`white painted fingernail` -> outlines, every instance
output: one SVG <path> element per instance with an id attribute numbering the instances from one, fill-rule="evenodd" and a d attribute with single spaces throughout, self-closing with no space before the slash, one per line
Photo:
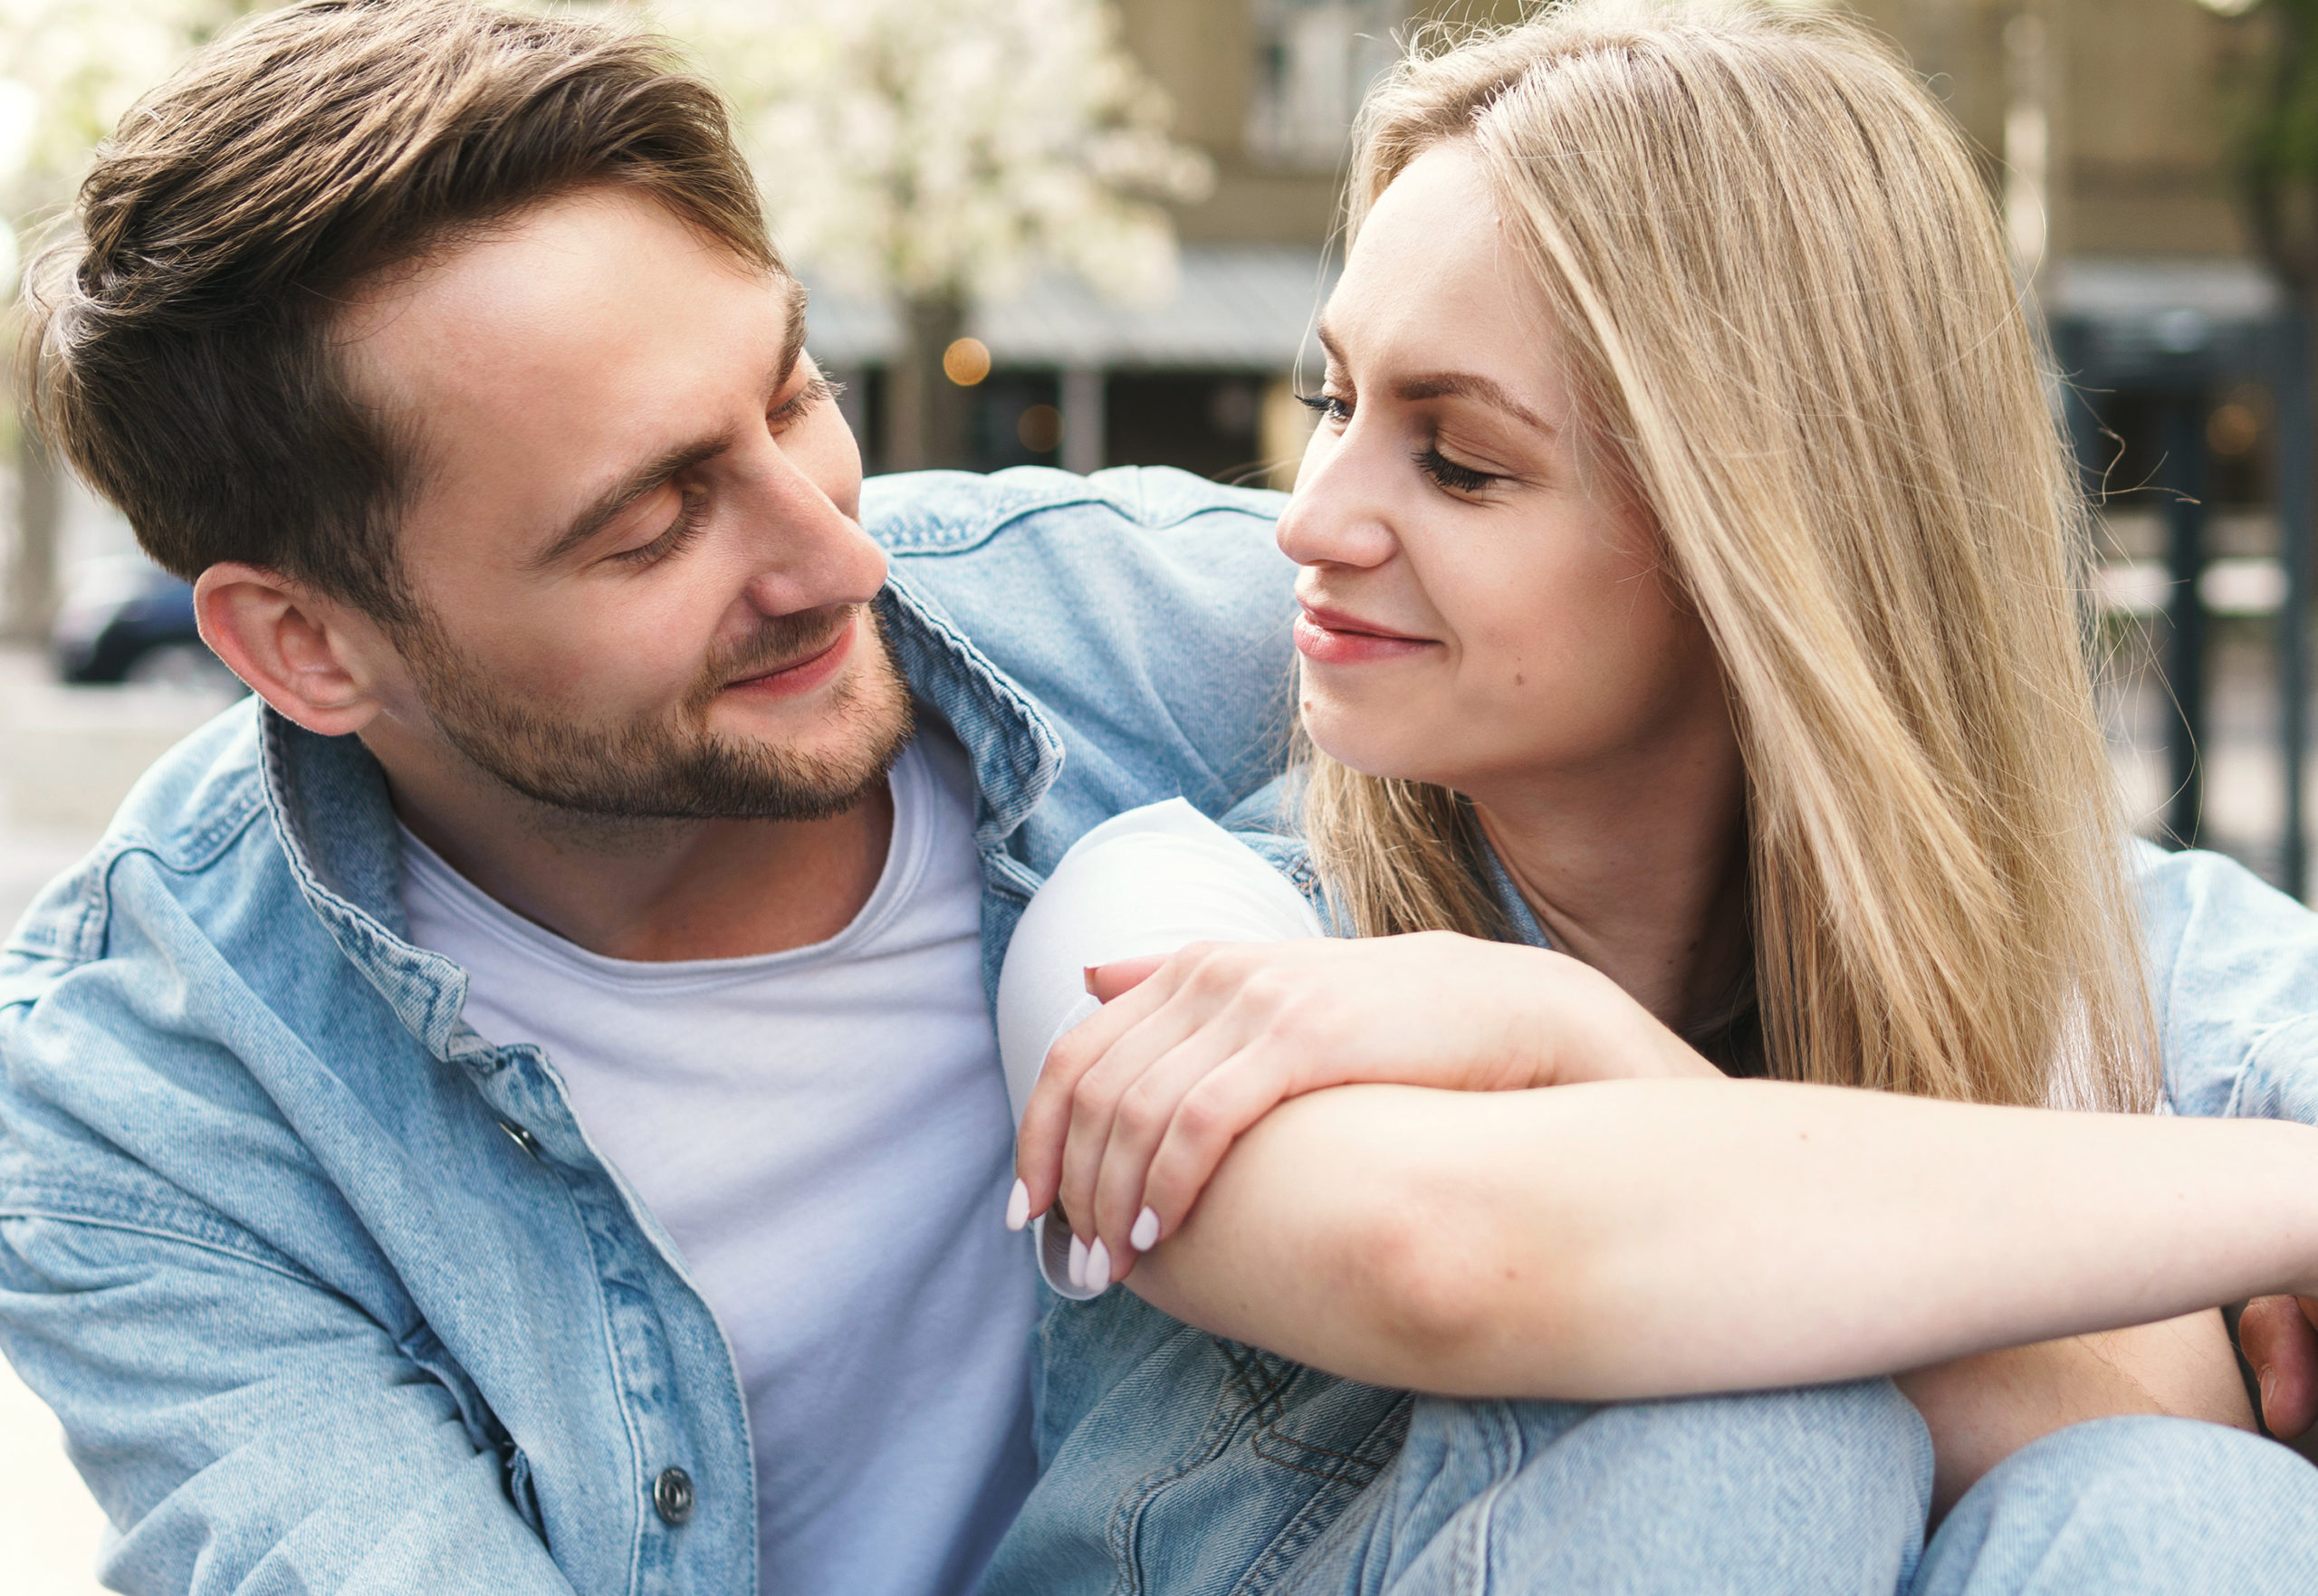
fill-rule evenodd
<path id="1" fill-rule="evenodd" d="M 1146 1205 L 1141 1211 L 1131 1230 L 1129 1239 L 1131 1244 L 1138 1252 L 1146 1251 L 1154 1245 L 1159 1234 L 1159 1219 L 1154 1209 Z"/>
<path id="2" fill-rule="evenodd" d="M 1005 1224 L 1009 1232 L 1018 1232 L 1024 1228 L 1029 1220 L 1029 1194 L 1025 1181 L 1018 1178 L 1013 1183 L 1005 1212 Z"/>
<path id="3" fill-rule="evenodd" d="M 1105 1242 L 1098 1238 L 1087 1248 L 1083 1287 L 1098 1291 L 1106 1289 L 1112 1282 L 1110 1257 Z"/>
<path id="4" fill-rule="evenodd" d="M 1067 1272 L 1069 1282 L 1074 1287 L 1084 1288 L 1086 1285 L 1086 1274 L 1088 1254 L 1087 1245 L 1074 1234 L 1069 1242 Z"/>

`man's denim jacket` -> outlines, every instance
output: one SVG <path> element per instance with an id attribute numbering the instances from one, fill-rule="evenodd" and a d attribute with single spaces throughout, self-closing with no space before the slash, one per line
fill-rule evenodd
<path id="1" fill-rule="evenodd" d="M 675 1592 L 744 1596 L 755 1581 L 757 1505 L 744 1409 L 728 1346 L 669 1238 L 589 1144 L 549 1059 L 534 1046 L 488 1046 L 461 1022 L 465 973 L 405 940 L 394 825 L 379 769 L 357 741 L 311 736 L 249 702 L 191 737 L 143 779 L 93 855 L 40 898 L 0 955 L 0 1341 L 20 1373 L 62 1417 L 73 1457 L 116 1527 L 104 1576 L 127 1591 Z M 1014 472 L 986 479 L 943 473 L 870 483 L 863 520 L 893 557 L 882 616 L 922 709 L 955 731 L 976 769 L 988 980 L 1028 895 L 1078 833 L 1119 809 L 1179 794 L 1219 816 L 1267 780 L 1285 739 L 1292 569 L 1271 542 L 1276 496 L 1221 488 L 1172 472 Z"/>

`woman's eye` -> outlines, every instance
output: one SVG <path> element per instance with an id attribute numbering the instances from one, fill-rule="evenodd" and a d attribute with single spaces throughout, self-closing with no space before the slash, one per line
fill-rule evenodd
<path id="1" fill-rule="evenodd" d="M 1476 493 L 1500 479 L 1499 475 L 1482 472 L 1451 460 L 1441 452 L 1436 443 L 1417 452 L 1414 457 L 1417 464 L 1442 487 L 1461 493 Z"/>
<path id="2" fill-rule="evenodd" d="M 1348 402 L 1337 396 L 1323 392 L 1310 395 L 1298 394 L 1295 396 L 1298 402 L 1326 419 L 1346 423 L 1351 417 L 1352 408 Z"/>

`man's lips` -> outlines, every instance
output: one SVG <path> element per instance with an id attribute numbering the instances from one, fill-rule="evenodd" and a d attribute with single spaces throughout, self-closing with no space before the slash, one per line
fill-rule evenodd
<path id="1" fill-rule="evenodd" d="M 1306 659 L 1320 664 L 1351 664 L 1405 658 L 1438 645 L 1435 640 L 1404 634 L 1326 607 L 1305 605 L 1293 627 L 1295 647 Z"/>
<path id="2" fill-rule="evenodd" d="M 811 692 L 835 676 L 844 664 L 858 628 L 858 619 L 849 618 L 825 645 L 810 655 L 791 663 L 727 683 L 726 692 L 744 693 L 752 696 L 792 697 Z"/>

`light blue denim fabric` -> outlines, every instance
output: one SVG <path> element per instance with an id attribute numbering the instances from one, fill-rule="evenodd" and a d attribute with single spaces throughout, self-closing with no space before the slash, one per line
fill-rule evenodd
<path id="1" fill-rule="evenodd" d="M 181 744 L 141 782 L 91 857 L 44 893 L 0 953 L 0 1345 L 64 1422 L 72 1455 L 116 1528 L 102 1574 L 128 1592 L 743 1593 L 754 1589 L 757 1511 L 743 1404 L 727 1344 L 666 1234 L 593 1152 L 539 1047 L 486 1046 L 461 1022 L 465 972 L 404 940 L 393 819 L 379 769 L 357 741 L 316 738 L 246 702 Z M 1079 832 L 1120 809 L 1176 795 L 1221 814 L 1275 769 L 1285 714 L 1292 571 L 1269 536 L 1277 497 L 1219 488 L 1174 473 L 935 474 L 870 483 L 864 519 L 894 556 L 881 612 L 918 698 L 964 742 L 977 774 L 988 979 L 1028 894 Z M 691 1475 L 697 1502 L 681 1524 L 654 1511 L 654 1483 L 672 1466 Z"/>
<path id="2" fill-rule="evenodd" d="M 2053 1433 L 2016 1452 L 1977 1483 L 1944 1520 L 1923 1555 L 1906 1596 L 2303 1596 L 2318 1587 L 2318 1469 L 2277 1443 L 2217 1426 L 2161 1417 L 2127 1416 L 2084 1422 Z"/>
<path id="3" fill-rule="evenodd" d="M 1876 1596 L 2318 1590 L 2318 1470 L 2275 1442 L 2187 1421 L 2107 1420 L 2050 1436 L 1984 1477 L 1923 1548 L 1931 1453 L 1920 1417 L 1888 1381 L 1638 1404 L 1444 1401 L 1349 1382 L 1194 1331 L 1116 1289 L 1087 1304 L 1043 1295 L 1037 1440 L 1043 1477 L 985 1577 L 984 1591 L 1157 1596 L 1428 1596 L 1452 1591 L 1874 1592 Z M 2224 857 L 2134 850 L 2170 1099 L 2179 1112 L 2318 1120 L 2318 918 Z M 1268 857 L 1311 891 L 1310 873 L 1279 822 L 1278 786 L 1232 817 Z M 1543 945 L 1534 918 L 1512 897 L 1507 913 L 1520 939 Z"/>

